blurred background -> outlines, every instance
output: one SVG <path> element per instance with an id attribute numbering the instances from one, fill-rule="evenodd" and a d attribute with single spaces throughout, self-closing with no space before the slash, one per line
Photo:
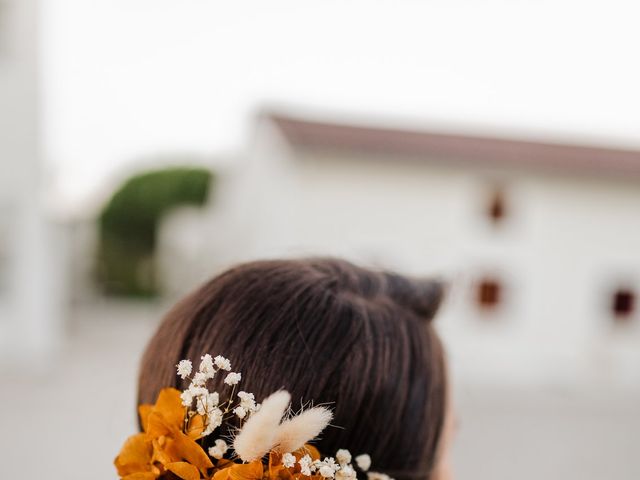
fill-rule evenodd
<path id="1" fill-rule="evenodd" d="M 3 475 L 8 478 L 115 479 L 112 459 L 135 426 L 135 386 L 139 356 L 166 309 L 187 291 L 237 261 L 276 256 L 333 255 L 410 274 L 445 276 L 452 287 L 437 323 L 447 346 L 460 425 L 454 458 L 458 479 L 640 479 L 640 252 L 640 64 L 637 60 L 639 7 L 634 2 L 608 1 L 304 1 L 290 0 L 216 2 L 201 0 L 0 0 L 0 420 Z"/>

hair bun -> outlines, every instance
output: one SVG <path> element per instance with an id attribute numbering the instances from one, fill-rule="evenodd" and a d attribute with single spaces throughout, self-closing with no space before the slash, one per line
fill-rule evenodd
<path id="1" fill-rule="evenodd" d="M 387 284 L 387 291 L 391 299 L 399 305 L 404 307 L 423 319 L 430 322 L 434 317 L 440 305 L 446 289 L 445 284 L 442 280 L 432 278 L 408 277 L 392 273 L 385 273 Z"/>

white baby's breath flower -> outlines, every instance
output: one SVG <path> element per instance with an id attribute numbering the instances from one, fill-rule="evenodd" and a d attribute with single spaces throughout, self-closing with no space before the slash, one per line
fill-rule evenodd
<path id="1" fill-rule="evenodd" d="M 205 416 L 210 416 L 212 411 L 218 408 L 219 396 L 217 392 L 208 392 L 207 390 L 206 394 L 201 395 L 197 399 L 196 407 L 199 414 Z"/>
<path id="2" fill-rule="evenodd" d="M 394 480 L 388 475 L 383 473 L 375 472 L 368 472 L 367 476 L 368 480 Z"/>
<path id="3" fill-rule="evenodd" d="M 352 459 L 351 453 L 346 449 L 339 449 L 336 454 L 336 458 L 338 462 L 341 466 L 346 465 L 350 463 Z"/>
<path id="4" fill-rule="evenodd" d="M 193 401 L 193 395 L 190 390 L 184 390 L 181 394 L 180 396 L 182 401 L 182 405 L 186 407 L 190 407 Z"/>
<path id="5" fill-rule="evenodd" d="M 190 360 L 181 360 L 177 365 L 177 374 L 183 379 L 187 378 L 190 375 L 192 371 L 192 364 Z"/>
<path id="6" fill-rule="evenodd" d="M 210 424 L 214 424 L 216 429 L 218 427 L 222 424 L 223 416 L 223 411 L 219 408 L 215 407 L 217 408 L 214 408 L 208 412 L 208 419 Z"/>
<path id="7" fill-rule="evenodd" d="M 298 462 L 301 468 L 301 473 L 306 476 L 311 476 L 312 474 L 312 467 L 315 471 L 315 469 L 313 466 L 313 461 L 311 457 L 307 454 L 300 458 Z"/>
<path id="8" fill-rule="evenodd" d="M 215 407 L 208 411 L 206 415 L 207 417 L 207 422 L 205 430 L 203 433 L 203 436 L 206 436 L 210 434 L 217 428 L 222 424 L 223 412 L 219 408 Z"/>
<path id="9" fill-rule="evenodd" d="M 333 457 L 325 457 L 325 460 L 324 458 L 323 463 L 331 468 L 335 471 L 337 471 L 339 467 L 339 466 L 335 461 Z"/>
<path id="10" fill-rule="evenodd" d="M 237 417 L 241 419 L 245 418 L 247 414 L 247 410 L 243 407 L 241 406 L 237 406 L 233 411 L 233 412 Z"/>
<path id="11" fill-rule="evenodd" d="M 244 408 L 248 412 L 252 412 L 256 411 L 256 407 L 255 398 L 253 394 L 248 392 L 240 391 L 237 395 L 240 399 L 240 406 Z"/>
<path id="12" fill-rule="evenodd" d="M 340 468 L 336 473 L 336 480 L 354 480 L 357 476 L 355 469 L 351 465 L 347 464 L 340 467 Z"/>
<path id="13" fill-rule="evenodd" d="M 192 397 L 196 399 L 209 394 L 209 392 L 205 387 L 194 385 L 193 383 L 189 386 L 188 391 L 191 393 Z"/>
<path id="14" fill-rule="evenodd" d="M 224 454 L 221 450 L 214 446 L 209 448 L 208 451 L 209 456 L 216 459 L 222 459 L 224 455 Z"/>
<path id="15" fill-rule="evenodd" d="M 213 378 L 215 374 L 215 370 L 212 358 L 210 354 L 206 354 L 201 357 L 201 362 L 199 366 L 199 372 L 203 374 L 206 379 Z"/>
<path id="16" fill-rule="evenodd" d="M 196 397 L 196 409 L 199 415 L 203 415 L 203 416 L 207 415 L 208 411 L 212 409 L 215 405 L 209 405 L 208 391 L 207 393 Z"/>
<path id="17" fill-rule="evenodd" d="M 199 414 L 204 415 L 206 412 L 206 406 L 208 402 L 207 399 L 209 392 L 206 388 L 202 387 L 196 386 L 192 384 L 187 391 L 191 395 L 192 401 L 195 400 L 197 409 Z M 189 397 L 185 393 L 185 398 L 182 399 L 185 400 Z"/>
<path id="18" fill-rule="evenodd" d="M 361 470 L 366 471 L 370 468 L 371 464 L 371 457 L 367 454 L 360 454 L 362 455 L 358 455 L 355 459 L 357 465 Z"/>
<path id="19" fill-rule="evenodd" d="M 228 385 L 235 385 L 239 383 L 241 379 L 241 373 L 233 372 L 229 372 L 231 373 L 228 373 L 224 380 L 224 383 Z"/>
<path id="20" fill-rule="evenodd" d="M 332 457 L 325 457 L 323 461 L 318 460 L 314 461 L 313 464 L 320 474 L 322 476 L 326 478 L 333 478 L 335 473 L 339 468 L 335 461 Z"/>
<path id="21" fill-rule="evenodd" d="M 206 374 L 203 372 L 197 372 L 194 376 L 192 382 L 193 385 L 198 386 L 204 386 L 208 378 Z"/>
<path id="22" fill-rule="evenodd" d="M 221 449 L 225 453 L 227 452 L 229 447 L 228 446 L 225 440 L 219 439 L 218 438 L 215 442 L 215 446 L 216 446 Z"/>
<path id="23" fill-rule="evenodd" d="M 207 404 L 211 406 L 217 406 L 219 403 L 219 396 L 218 392 L 213 391 L 215 392 L 209 392 L 207 396 Z"/>
<path id="24" fill-rule="evenodd" d="M 327 478 L 333 478 L 335 474 L 335 472 L 330 466 L 326 465 L 322 465 L 319 469 L 319 472 L 322 477 Z"/>
<path id="25" fill-rule="evenodd" d="M 231 365 L 230 360 L 220 355 L 219 355 L 215 357 L 214 362 L 215 364 L 219 369 L 228 371 L 231 370 Z"/>
<path id="26" fill-rule="evenodd" d="M 222 459 L 224 455 L 227 451 L 228 447 L 227 443 L 224 440 L 218 439 L 215 441 L 215 445 L 209 448 L 208 452 L 210 456 L 216 459 Z"/>
<path id="27" fill-rule="evenodd" d="M 253 393 L 251 393 L 243 391 L 239 391 L 236 396 L 242 401 L 255 401 L 255 397 Z"/>
<path id="28" fill-rule="evenodd" d="M 296 462 L 296 458 L 293 454 L 289 453 L 284 453 L 282 457 L 282 463 L 286 468 L 290 468 L 294 467 Z"/>

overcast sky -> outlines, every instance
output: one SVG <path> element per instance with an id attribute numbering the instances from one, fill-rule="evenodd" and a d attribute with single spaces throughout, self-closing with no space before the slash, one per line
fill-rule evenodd
<path id="1" fill-rule="evenodd" d="M 511 132 L 521 136 L 527 133 L 602 143 L 640 146 L 640 46 L 639 9 L 633 1 L 416 0 L 362 1 L 338 0 L 44 0 L 44 70 L 46 157 L 56 177 L 56 188 L 72 201 L 84 199 L 142 158 L 176 151 L 226 156 L 245 147 L 254 111 L 263 104 L 286 104 L 380 121 L 384 118 L 429 127 Z"/>

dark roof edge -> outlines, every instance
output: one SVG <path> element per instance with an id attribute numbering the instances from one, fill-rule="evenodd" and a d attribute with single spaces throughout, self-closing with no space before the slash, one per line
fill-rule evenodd
<path id="1" fill-rule="evenodd" d="M 547 168 L 585 172 L 596 172 L 640 175 L 640 151 L 628 149 L 601 147 L 480 136 L 413 130 L 396 129 L 319 121 L 286 115 L 281 113 L 262 111 L 261 116 L 273 122 L 292 146 L 313 149 L 319 149 L 433 158 L 440 160 L 455 160 L 493 166 Z"/>

